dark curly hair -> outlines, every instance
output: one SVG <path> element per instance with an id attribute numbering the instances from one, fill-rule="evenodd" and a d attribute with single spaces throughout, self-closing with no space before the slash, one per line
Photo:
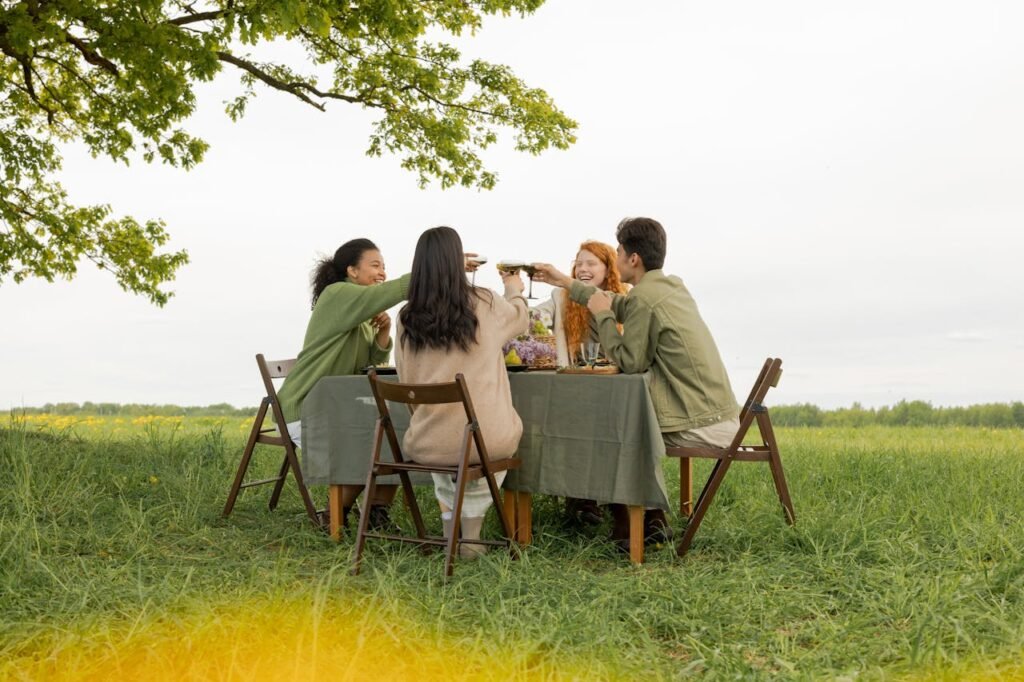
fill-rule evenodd
<path id="1" fill-rule="evenodd" d="M 431 348 L 442 349 L 458 348 L 466 352 L 471 344 L 476 342 L 478 320 L 474 310 L 472 297 L 478 295 L 476 288 L 471 286 L 465 275 L 463 245 L 458 233 L 450 227 L 440 226 L 425 231 L 418 240 L 411 269 L 407 304 L 398 312 L 403 329 L 400 342 L 415 351 Z"/>
<path id="2" fill-rule="evenodd" d="M 314 308 L 319 297 L 325 288 L 331 284 L 347 281 L 347 268 L 358 264 L 364 252 L 372 250 L 380 250 L 370 239 L 358 238 L 346 242 L 339 247 L 331 258 L 320 259 L 314 269 L 311 277 L 312 299 L 311 304 Z"/>

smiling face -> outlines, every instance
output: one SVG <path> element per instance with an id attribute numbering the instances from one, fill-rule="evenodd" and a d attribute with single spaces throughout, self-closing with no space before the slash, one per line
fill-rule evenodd
<path id="1" fill-rule="evenodd" d="M 607 268 L 603 261 L 593 253 L 587 250 L 582 250 L 578 252 L 573 271 L 574 278 L 586 284 L 600 288 L 604 285 L 607 273 Z"/>
<path id="2" fill-rule="evenodd" d="M 383 283 L 386 279 L 386 274 L 384 260 L 379 250 L 370 249 L 363 252 L 358 263 L 347 268 L 347 278 L 349 282 L 364 286 Z"/>

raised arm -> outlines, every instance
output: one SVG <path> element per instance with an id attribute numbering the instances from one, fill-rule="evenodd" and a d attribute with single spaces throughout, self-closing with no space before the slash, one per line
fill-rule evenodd
<path id="1" fill-rule="evenodd" d="M 317 302 L 315 314 L 331 319 L 333 327 L 340 331 L 351 329 L 396 305 L 408 297 L 409 274 L 394 280 L 371 286 L 363 286 L 345 282 L 332 285 L 326 289 Z"/>
<path id="2" fill-rule="evenodd" d="M 494 300 L 494 311 L 498 317 L 499 330 L 503 341 L 507 341 L 526 332 L 529 327 L 529 311 L 526 300 L 523 296 L 523 284 L 518 274 L 509 274 L 501 273 L 504 285 L 504 298 Z"/>

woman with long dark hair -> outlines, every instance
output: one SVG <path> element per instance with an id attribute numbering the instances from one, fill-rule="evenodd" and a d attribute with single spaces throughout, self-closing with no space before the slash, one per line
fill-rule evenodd
<path id="1" fill-rule="evenodd" d="M 491 460 L 498 460 L 514 455 L 522 433 L 522 423 L 513 406 L 501 347 L 509 340 L 526 331 L 530 319 L 519 274 L 503 274 L 504 296 L 469 284 L 463 272 L 462 240 L 454 229 L 442 226 L 425 231 L 417 243 L 409 284 L 408 303 L 399 311 L 395 355 L 400 381 L 408 383 L 430 383 L 449 382 L 460 372 L 465 376 Z M 403 450 L 414 461 L 432 464 L 457 464 L 466 418 L 460 405 L 417 406 L 403 441 Z M 478 539 L 483 518 L 492 501 L 485 480 L 477 480 L 466 486 L 460 523 L 463 539 Z M 434 475 L 435 494 L 441 506 L 446 535 L 451 535 L 455 488 L 450 476 Z M 468 557 L 477 556 L 485 547 L 476 545 L 463 545 L 459 553 Z M 474 448 L 473 461 L 479 461 Z M 499 485 L 504 472 L 498 475 Z"/>
<path id="2" fill-rule="evenodd" d="M 386 281 L 385 263 L 378 247 L 368 239 L 353 239 L 341 245 L 332 256 L 319 261 L 311 276 L 312 296 L 312 312 L 297 361 L 277 394 L 291 439 L 301 448 L 301 403 L 319 379 L 325 376 L 358 374 L 363 366 L 386 363 L 392 349 L 391 320 L 386 311 L 406 298 L 410 280 L 408 274 L 390 282 Z M 378 528 L 390 525 L 388 509 L 398 487 L 378 486 L 376 498 L 371 501 L 370 524 Z M 347 514 L 364 485 L 343 485 L 342 489 L 343 525 L 347 520 Z"/>

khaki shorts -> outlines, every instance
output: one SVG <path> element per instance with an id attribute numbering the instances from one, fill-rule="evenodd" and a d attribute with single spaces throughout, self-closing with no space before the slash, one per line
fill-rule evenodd
<path id="1" fill-rule="evenodd" d="M 662 432 L 665 447 L 692 447 L 709 446 L 725 448 L 730 445 L 739 428 L 739 418 L 735 418 L 714 424 L 685 431 Z"/>

